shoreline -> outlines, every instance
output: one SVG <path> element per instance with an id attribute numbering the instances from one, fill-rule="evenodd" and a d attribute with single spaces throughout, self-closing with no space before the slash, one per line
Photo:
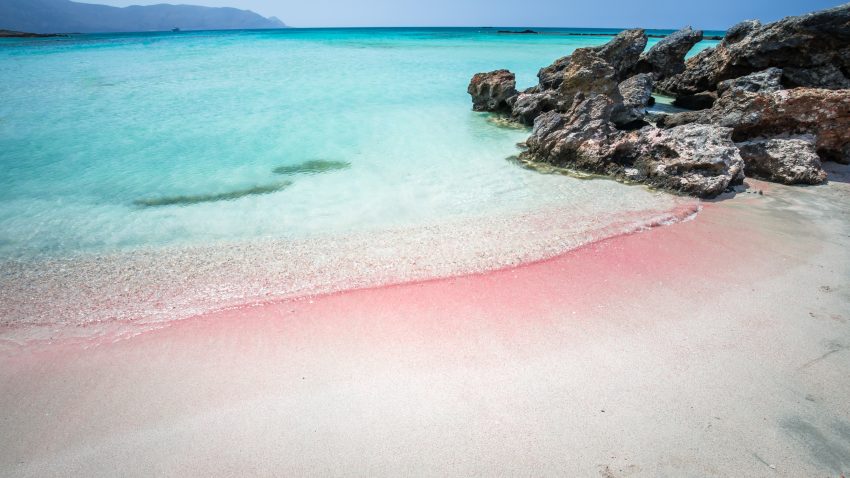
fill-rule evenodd
<path id="1" fill-rule="evenodd" d="M 850 381 L 843 372 L 850 364 L 850 280 L 848 206 L 850 168 L 830 165 L 833 183 L 817 188 L 794 188 L 747 180 L 765 195 L 746 194 L 707 203 L 695 220 L 602 241 L 543 262 L 476 275 L 345 292 L 311 299 L 224 311 L 184 321 L 125 340 L 86 349 L 75 345 L 38 348 L 5 360 L 0 382 L 5 392 L 0 400 L 5 425 L 0 464 L 22 477 L 74 471 L 79 474 L 212 472 L 229 477 L 250 470 L 258 474 L 401 474 L 414 468 L 452 477 L 487 472 L 618 476 L 635 475 L 765 476 L 840 475 L 850 469 L 850 442 L 846 441 Z"/>
<path id="2" fill-rule="evenodd" d="M 560 213 L 558 208 L 544 207 L 536 211 L 513 212 L 502 217 L 479 217 L 474 221 L 455 220 L 440 224 L 383 230 L 380 234 L 364 232 L 298 240 L 267 240 L 219 245 L 142 250 L 111 254 L 85 254 L 73 258 L 5 262 L 0 299 L 6 318 L 0 324 L 0 350 L 67 340 L 110 341 L 218 311 L 379 287 L 486 273 L 544 261 L 607 238 L 685 220 L 699 211 L 699 201 L 654 192 L 661 195 L 665 209 L 626 210 L 599 217 Z M 480 238 L 474 244 L 464 239 L 473 235 Z"/>

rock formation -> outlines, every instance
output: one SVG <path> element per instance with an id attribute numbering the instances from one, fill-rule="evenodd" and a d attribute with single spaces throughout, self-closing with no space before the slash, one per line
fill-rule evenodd
<path id="1" fill-rule="evenodd" d="M 834 8 L 797 17 L 790 17 L 764 26 L 759 21 L 747 21 L 734 26 L 716 48 L 705 50 L 688 61 L 685 71 L 659 84 L 658 89 L 675 95 L 690 95 L 705 91 L 713 91 L 719 82 L 735 78 L 772 67 L 780 67 L 786 72 L 782 83 L 787 87 L 803 86 L 834 89 L 847 88 L 850 69 L 850 3 Z"/>
<path id="2" fill-rule="evenodd" d="M 578 49 L 539 71 L 539 84 L 520 93 L 516 91 L 514 75 L 507 70 L 475 75 L 469 87 L 474 110 L 504 113 L 517 122 L 534 126 L 520 159 L 529 163 L 540 162 L 646 184 L 698 197 L 713 197 L 743 180 L 745 174 L 787 184 L 818 184 L 826 179 L 821 160 L 850 163 L 850 89 L 846 89 L 850 59 L 850 5 L 764 25 L 752 20 L 732 27 L 717 48 L 702 51 L 685 63 L 685 55 L 703 36 L 689 27 L 667 37 L 644 53 L 648 37 L 641 29 L 623 31 L 603 46 Z M 678 94 L 677 101 L 702 110 L 669 115 L 646 115 L 653 88 Z"/>
<path id="3" fill-rule="evenodd" d="M 486 73 L 481 73 L 474 75 L 468 88 L 468 93 L 472 96 L 473 102 L 473 109 L 476 111 L 488 111 L 497 112 L 510 110 L 507 100 L 517 95 L 515 75 L 509 71 L 504 69 Z"/>
<path id="4" fill-rule="evenodd" d="M 715 124 L 732 128 L 735 142 L 747 141 L 757 138 L 768 138 L 795 135 L 812 135 L 815 139 L 817 153 L 822 159 L 846 164 L 850 163 L 850 90 L 835 90 L 808 88 L 780 89 L 773 83 L 778 73 L 775 69 L 731 81 L 722 86 L 723 93 L 712 108 L 704 111 L 681 113 L 663 118 L 658 124 L 663 127 L 673 127 L 690 123 Z"/>
<path id="5" fill-rule="evenodd" d="M 819 184 L 825 181 L 827 176 L 821 165 L 821 161 L 816 152 L 814 136 L 809 135 L 799 137 L 764 139 L 759 139 L 738 143 L 740 153 L 745 163 L 745 173 L 750 176 L 785 184 Z"/>
<path id="6" fill-rule="evenodd" d="M 648 51 L 640 56 L 636 71 L 640 73 L 652 73 L 654 80 L 659 81 L 680 73 L 685 70 L 685 56 L 696 44 L 703 40 L 703 32 L 699 30 L 694 30 L 689 26 L 664 38 L 657 43 Z"/>

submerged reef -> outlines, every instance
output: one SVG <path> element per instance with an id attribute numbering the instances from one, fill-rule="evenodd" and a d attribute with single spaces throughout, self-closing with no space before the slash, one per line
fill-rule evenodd
<path id="1" fill-rule="evenodd" d="M 167 196 L 155 198 L 141 199 L 134 201 L 135 206 L 148 207 L 156 207 L 177 205 L 184 206 L 210 202 L 234 200 L 249 196 L 269 194 L 281 191 L 292 185 L 292 181 L 287 180 L 269 184 L 255 186 L 248 188 L 218 193 Z M 317 174 L 350 168 L 351 163 L 343 161 L 321 160 L 309 160 L 298 164 L 281 166 L 274 168 L 272 173 L 289 176 L 303 174 Z"/>
<path id="2" fill-rule="evenodd" d="M 294 165 L 287 165 L 278 167 L 272 170 L 276 174 L 286 175 L 307 174 L 316 174 L 338 170 L 348 169 L 351 165 L 349 162 L 328 160 L 310 160 Z"/>
<path id="3" fill-rule="evenodd" d="M 688 27 L 668 36 L 646 51 L 647 35 L 643 29 L 625 30 L 604 45 L 578 49 L 538 71 L 538 85 L 519 92 L 512 72 L 504 70 L 475 74 L 468 88 L 475 110 L 502 114 L 507 120 L 534 127 L 518 160 L 526 164 L 541 163 L 643 184 L 698 197 L 713 197 L 744 181 L 745 175 L 787 184 L 817 184 L 827 180 L 821 161 L 850 162 L 850 3 L 838 7 L 763 25 L 757 21 L 743 22 L 730 29 L 717 47 L 710 48 L 685 61 L 689 49 L 704 38 L 702 32 Z M 653 93 L 673 95 L 676 105 L 695 110 L 675 114 L 647 113 Z"/>
<path id="4" fill-rule="evenodd" d="M 143 207 L 156 207 L 177 205 L 181 206 L 192 205 L 201 203 L 233 200 L 254 195 L 261 195 L 275 193 L 288 187 L 293 183 L 290 181 L 285 181 L 277 183 L 255 186 L 248 188 L 218 193 L 166 196 L 156 198 L 142 199 L 134 201 L 135 205 Z"/>

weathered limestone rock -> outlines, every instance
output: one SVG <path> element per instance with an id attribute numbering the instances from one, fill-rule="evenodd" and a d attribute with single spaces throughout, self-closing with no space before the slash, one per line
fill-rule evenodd
<path id="1" fill-rule="evenodd" d="M 474 75 L 468 87 L 468 93 L 472 96 L 473 106 L 473 110 L 478 111 L 505 112 L 510 111 L 508 103 L 508 99 L 517 95 L 515 76 L 511 71 L 502 69 L 487 73 L 479 73 Z"/>
<path id="2" fill-rule="evenodd" d="M 690 124 L 666 130 L 648 126 L 639 130 L 626 132 L 618 130 L 610 119 L 615 106 L 611 99 L 601 93 L 575 104 L 569 113 L 548 112 L 537 118 L 532 135 L 526 143 L 528 148 L 521 156 L 524 160 L 539 161 L 587 172 L 609 175 L 622 179 L 641 182 L 665 189 L 701 197 L 713 197 L 743 179 L 743 162 L 731 138 L 731 129 L 708 125 Z"/>
<path id="3" fill-rule="evenodd" d="M 755 139 L 736 144 L 745 163 L 745 175 L 785 184 L 820 184 L 826 180 L 827 174 L 822 168 L 820 159 L 816 153 L 814 136 L 804 136 L 789 138 Z"/>
<path id="4" fill-rule="evenodd" d="M 787 86 L 805 86 L 835 89 L 845 88 L 850 67 L 850 56 L 847 51 L 850 40 L 850 4 L 845 4 L 834 8 L 796 17 L 790 17 L 764 26 L 756 21 L 743 22 L 730 29 L 723 41 L 715 48 L 704 51 L 687 61 L 685 71 L 666 80 L 657 86 L 659 90 L 676 95 L 690 95 L 705 91 L 713 91 L 719 82 L 735 78 L 771 67 L 780 67 L 786 71 Z M 810 71 L 820 71 L 816 75 Z"/>
<path id="5" fill-rule="evenodd" d="M 644 29 L 635 29 L 622 31 L 610 41 L 604 45 L 579 49 L 571 55 L 560 58 L 548 66 L 541 69 L 537 74 L 541 89 L 556 89 L 562 84 L 564 72 L 570 65 L 574 55 L 580 51 L 597 53 L 600 58 L 608 63 L 613 68 L 617 81 L 622 80 L 630 76 L 631 71 L 638 61 L 648 41 Z"/>
<path id="6" fill-rule="evenodd" d="M 521 123 L 528 125 L 533 125 L 535 119 L 543 113 L 558 109 L 558 96 L 556 92 L 552 90 L 546 90 L 541 92 L 525 93 L 521 93 L 515 100 L 511 106 L 512 110 L 512 119 Z"/>
<path id="7" fill-rule="evenodd" d="M 685 71 L 685 57 L 692 48 L 703 39 L 703 32 L 689 26 L 662 39 L 649 50 L 641 55 L 634 71 L 641 73 L 651 73 L 656 81 L 665 79 Z"/>
<path id="8" fill-rule="evenodd" d="M 618 90 L 623 99 L 622 107 L 615 108 L 614 115 L 614 122 L 622 125 L 626 125 L 643 119 L 646 113 L 646 108 L 649 106 L 652 96 L 653 75 L 649 74 L 638 74 L 621 82 L 618 86 Z"/>
<path id="9" fill-rule="evenodd" d="M 566 56 L 556 60 L 550 65 L 540 69 L 537 75 L 541 89 L 555 89 L 559 87 L 563 79 L 563 71 L 570 63 L 570 56 Z"/>
<path id="10" fill-rule="evenodd" d="M 567 111 L 571 108 L 578 94 L 582 94 L 584 99 L 599 94 L 613 98 L 615 103 L 621 102 L 621 98 L 618 90 L 617 71 L 598 53 L 592 49 L 584 48 L 575 51 L 567 68 L 562 72 L 563 80 L 558 90 L 558 94 L 562 102 L 562 110 Z"/>
<path id="11" fill-rule="evenodd" d="M 654 186 L 699 197 L 714 197 L 723 192 L 730 186 L 741 183 L 744 177 L 744 163 L 731 138 L 732 129 L 709 125 L 690 124 L 666 130 L 650 127 L 628 133 L 614 148 L 618 151 L 615 160 L 632 170 L 623 172 L 628 176 Z"/>
<path id="12" fill-rule="evenodd" d="M 816 136 L 816 149 L 821 159 L 846 164 L 850 163 L 850 90 L 835 90 L 804 88 L 753 93 L 742 89 L 730 88 L 719 98 L 712 109 L 708 110 L 671 115 L 660 122 L 659 126 L 670 127 L 690 123 L 715 124 L 733 129 L 733 138 L 737 143 L 757 138 L 810 134 Z"/>
<path id="13" fill-rule="evenodd" d="M 724 81 L 718 84 L 717 91 L 717 95 L 722 95 L 731 90 L 741 90 L 754 93 L 759 92 L 772 92 L 782 89 L 781 81 L 783 73 L 781 69 L 773 67 L 766 70 L 738 78 Z"/>
<path id="14" fill-rule="evenodd" d="M 648 41 L 645 30 L 641 29 L 634 29 L 621 32 L 610 41 L 603 46 L 588 48 L 594 51 L 614 69 L 617 80 L 621 81 L 631 75 L 631 71 L 640 59 Z"/>
<path id="15" fill-rule="evenodd" d="M 642 55 L 647 39 L 644 30 L 625 30 L 604 46 L 580 49 L 539 71 L 540 84 L 517 94 L 514 77 L 507 69 L 474 76 L 469 89 L 476 110 L 510 112 L 512 121 L 535 125 L 520 159 L 529 162 L 540 162 L 652 185 L 660 188 L 701 197 L 712 197 L 743 181 L 745 170 L 755 176 L 788 184 L 818 184 L 826 179 L 820 160 L 850 163 L 850 89 L 830 89 L 850 83 L 846 76 L 850 65 L 850 5 L 766 25 L 751 20 L 734 26 L 716 49 L 703 51 L 683 65 L 683 58 L 703 34 L 688 28 L 673 34 Z M 659 78 L 661 89 L 679 93 L 675 104 L 701 110 L 669 115 L 646 113 Z M 796 87 L 801 84 L 814 84 L 828 88 Z"/>

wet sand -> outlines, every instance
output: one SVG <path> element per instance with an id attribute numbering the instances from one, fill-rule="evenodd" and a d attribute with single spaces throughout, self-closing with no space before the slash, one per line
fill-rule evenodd
<path id="1" fill-rule="evenodd" d="M 113 343 L 62 342 L 4 349 L 0 374 L 0 474 L 11 476 L 289 475 L 326 476 L 491 476 L 495 475 L 626 476 L 840 476 L 850 470 L 850 266 L 850 168 L 833 166 L 828 187 L 792 188 L 751 181 L 749 191 L 706 205 L 694 220 L 597 242 L 550 260 L 482 274 L 352 291 L 229 310 L 182 321 Z"/>

